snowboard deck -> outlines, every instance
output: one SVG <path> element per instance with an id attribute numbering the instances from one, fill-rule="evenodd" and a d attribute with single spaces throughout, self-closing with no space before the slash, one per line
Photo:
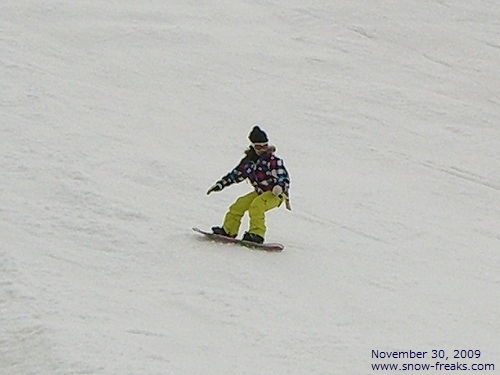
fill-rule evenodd
<path id="1" fill-rule="evenodd" d="M 249 248 L 253 249 L 266 251 L 271 252 L 279 252 L 283 250 L 284 246 L 279 243 L 264 243 L 262 244 L 246 241 L 239 239 L 224 236 L 205 231 L 195 227 L 191 229 L 195 230 L 194 231 L 204 235 L 214 241 L 222 243 L 228 243 L 240 245 Z"/>

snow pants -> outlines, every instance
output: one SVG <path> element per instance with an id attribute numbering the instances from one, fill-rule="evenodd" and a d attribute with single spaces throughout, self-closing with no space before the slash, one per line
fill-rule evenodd
<path id="1" fill-rule="evenodd" d="M 235 236 L 238 234 L 242 218 L 247 210 L 249 213 L 249 232 L 264 237 L 266 232 L 265 217 L 265 212 L 280 206 L 284 198 L 277 197 L 269 191 L 259 195 L 256 191 L 252 192 L 240 197 L 230 206 L 225 218 L 223 225 L 224 230 L 231 236 Z"/>

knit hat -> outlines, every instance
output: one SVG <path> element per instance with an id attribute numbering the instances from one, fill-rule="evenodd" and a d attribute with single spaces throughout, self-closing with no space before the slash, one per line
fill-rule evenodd
<path id="1" fill-rule="evenodd" d="M 250 133 L 248 137 L 251 143 L 266 143 L 268 142 L 268 138 L 265 132 L 263 130 L 262 131 L 258 125 L 255 125 Z"/>

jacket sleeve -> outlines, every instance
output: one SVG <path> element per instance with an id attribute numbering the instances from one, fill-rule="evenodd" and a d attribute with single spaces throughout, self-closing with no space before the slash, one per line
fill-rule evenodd
<path id="1" fill-rule="evenodd" d="M 241 182 L 245 180 L 248 176 L 249 168 L 246 161 L 242 160 L 234 169 L 220 179 L 217 183 L 222 185 L 222 189 L 233 184 Z"/>
<path id="2" fill-rule="evenodd" d="M 271 173 L 276 181 L 275 185 L 277 185 L 283 188 L 283 192 L 289 197 L 290 178 L 289 174 L 284 164 L 283 160 L 279 158 L 275 158 L 271 163 Z"/>

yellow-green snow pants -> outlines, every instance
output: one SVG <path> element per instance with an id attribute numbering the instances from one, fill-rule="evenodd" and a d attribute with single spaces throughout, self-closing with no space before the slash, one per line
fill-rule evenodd
<path id="1" fill-rule="evenodd" d="M 283 198 L 277 197 L 269 191 L 259 195 L 256 191 L 252 192 L 240 197 L 230 206 L 225 218 L 223 225 L 224 230 L 231 236 L 236 236 L 239 231 L 241 221 L 246 211 L 249 211 L 249 232 L 264 237 L 266 232 L 265 217 L 265 212 L 278 207 L 282 202 Z"/>

